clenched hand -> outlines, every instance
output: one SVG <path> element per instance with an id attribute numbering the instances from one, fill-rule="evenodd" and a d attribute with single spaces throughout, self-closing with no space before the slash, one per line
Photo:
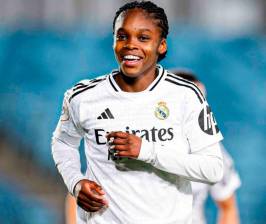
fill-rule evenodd
<path id="1" fill-rule="evenodd" d="M 75 192 L 78 187 L 80 189 L 76 196 L 77 200 L 77 204 L 86 211 L 90 212 L 94 212 L 98 211 L 103 208 L 103 207 L 108 205 L 108 203 L 104 197 L 104 191 L 103 191 L 101 186 L 96 183 L 96 182 L 84 179 L 78 182 L 75 188 Z"/>

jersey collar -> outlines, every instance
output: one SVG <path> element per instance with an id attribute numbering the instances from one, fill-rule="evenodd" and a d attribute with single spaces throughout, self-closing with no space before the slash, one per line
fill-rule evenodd
<path id="1" fill-rule="evenodd" d="M 148 88 L 141 92 L 153 91 L 158 84 L 159 84 L 163 77 L 165 72 L 164 68 L 160 65 L 159 64 L 155 67 L 159 70 L 158 75 L 154 81 L 148 86 Z M 111 86 L 115 92 L 124 92 L 118 85 L 113 77 L 119 73 L 119 70 L 114 70 L 109 74 L 108 79 L 108 80 Z"/>

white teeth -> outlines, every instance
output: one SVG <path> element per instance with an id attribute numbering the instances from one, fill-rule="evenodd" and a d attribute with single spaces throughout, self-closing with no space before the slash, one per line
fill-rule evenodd
<path id="1" fill-rule="evenodd" d="M 126 55 L 125 54 L 124 59 L 129 60 L 139 60 L 140 58 L 140 57 L 133 55 Z"/>

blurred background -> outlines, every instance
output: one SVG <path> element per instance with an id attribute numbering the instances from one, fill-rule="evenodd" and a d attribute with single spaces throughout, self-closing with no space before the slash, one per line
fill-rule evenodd
<path id="1" fill-rule="evenodd" d="M 0 223 L 7 224 L 59 224 L 64 223 L 64 198 L 67 190 L 58 174 L 51 156 L 50 147 L 51 136 L 59 118 L 64 91 L 81 79 L 92 78 L 109 72 L 117 66 L 112 49 L 112 21 L 117 8 L 128 1 L 116 0 L 0 0 Z M 170 34 L 168 39 L 169 51 L 162 63 L 166 68 L 187 68 L 195 72 L 206 85 L 208 92 L 208 99 L 225 139 L 223 143 L 234 159 L 236 168 L 239 172 L 242 180 L 242 187 L 236 192 L 240 213 L 241 223 L 252 224 L 266 224 L 266 165 L 265 161 L 266 101 L 266 0 L 157 0 L 156 3 L 165 9 L 170 23 Z M 213 205 L 208 204 L 207 216 L 210 223 L 214 223 L 216 213 Z"/>

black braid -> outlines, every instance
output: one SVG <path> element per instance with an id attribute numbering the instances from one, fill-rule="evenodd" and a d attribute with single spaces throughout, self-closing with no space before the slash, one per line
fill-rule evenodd
<path id="1" fill-rule="evenodd" d="M 161 31 L 161 37 L 166 39 L 168 34 L 169 30 L 168 20 L 163 8 L 159 7 L 150 1 L 135 1 L 126 4 L 119 8 L 115 15 L 113 22 L 113 32 L 114 34 L 115 24 L 117 19 L 119 15 L 123 12 L 128 10 L 137 8 L 142 9 L 146 12 L 151 15 L 152 18 L 156 20 L 157 24 Z M 167 56 L 166 55 L 167 51 L 163 54 L 159 55 L 158 60 L 158 62 Z"/>

